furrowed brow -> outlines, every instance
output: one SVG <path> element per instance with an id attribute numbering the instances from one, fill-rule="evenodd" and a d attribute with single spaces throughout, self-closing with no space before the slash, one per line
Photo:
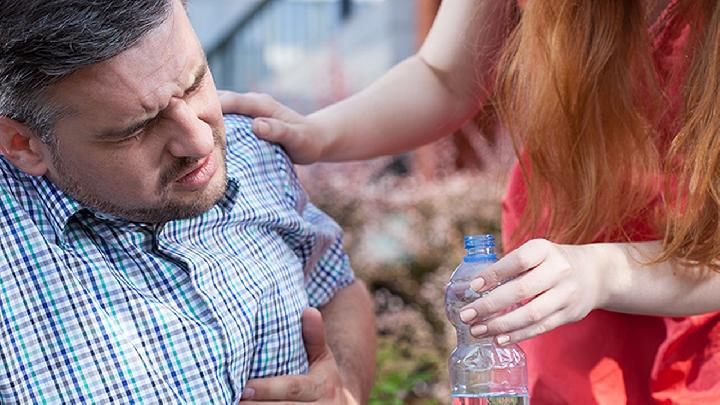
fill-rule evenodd
<path id="1" fill-rule="evenodd" d="M 206 76 L 208 71 L 208 63 L 206 59 L 204 61 L 198 70 L 195 75 L 195 79 L 192 85 L 187 89 L 186 88 L 185 95 L 193 92 L 199 88 Z"/>
<path id="2" fill-rule="evenodd" d="M 129 136 L 153 122 L 163 111 L 159 111 L 158 113 L 151 117 L 136 122 L 125 128 L 118 130 L 111 130 L 97 135 L 97 138 L 103 140 L 116 140 L 123 139 Z M 205 59 L 196 72 L 194 80 L 190 87 L 187 88 L 184 93 L 186 95 L 193 92 L 199 88 L 206 76 L 209 69 L 207 60 Z"/>

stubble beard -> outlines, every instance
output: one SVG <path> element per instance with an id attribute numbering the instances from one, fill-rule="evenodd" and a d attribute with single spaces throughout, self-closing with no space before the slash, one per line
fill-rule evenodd
<path id="1" fill-rule="evenodd" d="M 54 166 L 59 176 L 56 184 L 61 190 L 84 206 L 102 213 L 134 222 L 151 223 L 159 223 L 194 217 L 206 212 L 222 198 L 227 187 L 226 145 L 219 130 L 212 129 L 216 147 L 220 146 L 220 161 L 219 168 L 222 172 L 220 182 L 215 179 L 211 180 L 211 184 L 188 203 L 173 199 L 171 195 L 171 185 L 180 174 L 198 163 L 198 159 L 181 158 L 176 160 L 171 167 L 162 174 L 160 180 L 160 191 L 159 203 L 154 207 L 138 207 L 130 208 L 121 206 L 112 201 L 88 191 L 72 171 L 68 169 L 59 155 L 57 145 L 50 146 Z"/>

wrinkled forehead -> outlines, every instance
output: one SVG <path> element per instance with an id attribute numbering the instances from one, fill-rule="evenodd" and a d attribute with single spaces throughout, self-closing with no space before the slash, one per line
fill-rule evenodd
<path id="1" fill-rule="evenodd" d="M 205 63 L 204 54 L 181 2 L 173 1 L 173 10 L 162 24 L 150 31 L 133 47 L 110 59 L 79 70 L 57 84 L 50 90 L 49 95 L 54 103 L 69 111 L 71 116 L 102 121 L 106 119 L 114 120 L 115 124 L 126 119 L 134 119 L 141 115 L 160 110 L 166 106 L 172 96 L 180 92 L 192 82 L 199 66 Z"/>

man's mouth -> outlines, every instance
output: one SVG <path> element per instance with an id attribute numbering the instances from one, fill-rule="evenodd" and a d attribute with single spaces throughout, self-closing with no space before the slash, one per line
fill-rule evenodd
<path id="1" fill-rule="evenodd" d="M 210 155 L 182 173 L 174 183 L 184 189 L 195 190 L 203 187 L 212 179 L 218 167 L 214 154 L 210 154 Z"/>

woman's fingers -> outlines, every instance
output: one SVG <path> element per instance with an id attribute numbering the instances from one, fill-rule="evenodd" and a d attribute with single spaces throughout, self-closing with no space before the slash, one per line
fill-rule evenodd
<path id="1" fill-rule="evenodd" d="M 256 93 L 240 93 L 228 91 L 224 91 L 218 90 L 218 96 L 221 104 L 222 110 L 224 114 L 240 114 L 254 117 L 261 116 L 267 117 L 272 116 L 277 106 L 272 98 Z"/>
<path id="2" fill-rule="evenodd" d="M 515 343 L 531 338 L 550 331 L 558 327 L 568 323 L 566 317 L 561 310 L 536 323 L 531 324 L 525 328 L 513 331 L 509 333 L 499 335 L 495 338 L 496 342 L 500 345 Z"/>
<path id="3" fill-rule="evenodd" d="M 240 114 L 255 117 L 266 117 L 273 118 L 285 121 L 292 121 L 300 117 L 300 115 L 277 101 L 272 97 L 266 94 L 260 93 L 240 93 L 228 91 L 218 91 L 221 106 L 224 114 Z"/>
<path id="4" fill-rule="evenodd" d="M 516 277 L 525 272 L 536 267 L 546 260 L 551 251 L 554 247 L 553 243 L 543 239 L 535 239 L 527 242 L 518 248 L 511 252 L 483 271 L 479 278 L 471 282 L 471 288 L 479 292 L 493 288 L 505 280 Z"/>
<path id="5" fill-rule="evenodd" d="M 282 104 L 267 94 L 255 93 L 239 93 L 227 91 L 218 91 L 222 109 L 224 114 L 241 114 L 256 117 L 253 121 L 253 132 L 266 141 L 281 144 L 294 162 L 300 164 L 307 164 L 315 162 L 320 159 L 325 138 L 321 134 L 320 128 L 311 125 L 308 119 Z"/>
<path id="6" fill-rule="evenodd" d="M 547 320 L 563 312 L 568 307 L 568 303 L 567 299 L 569 295 L 565 288 L 561 287 L 551 289 L 539 295 L 524 305 L 518 307 L 511 311 L 493 318 L 471 327 L 471 332 L 474 336 L 479 337 L 483 335 L 488 336 L 494 336 L 513 335 L 521 330 L 525 330 L 534 326 L 539 326 L 538 330 L 545 329 Z M 478 334 L 479 331 L 485 331 L 482 335 Z"/>
<path id="7" fill-rule="evenodd" d="M 467 323 L 473 323 L 481 319 L 485 319 L 514 305 L 528 300 L 556 286 L 560 281 L 560 276 L 565 272 L 560 270 L 563 266 L 562 261 L 555 258 L 551 258 L 532 270 L 524 273 L 520 276 L 501 285 L 481 297 L 461 310 L 461 319 Z M 465 310 L 473 310 L 472 314 Z M 468 315 L 474 315 L 471 319 Z"/>
<path id="8" fill-rule="evenodd" d="M 582 256 L 587 252 L 579 246 L 561 246 L 545 241 L 532 241 L 507 256 L 505 261 L 495 268 L 492 275 L 488 279 L 502 280 L 514 274 L 519 275 L 489 291 L 461 311 L 461 319 L 471 325 L 470 333 L 476 336 L 495 336 L 499 343 L 515 342 L 544 333 L 557 327 L 581 319 L 598 306 L 598 292 L 601 283 L 598 282 L 598 268 Z M 515 304 L 517 307 L 509 311 Z"/>
<path id="9" fill-rule="evenodd" d="M 253 122 L 253 131 L 261 138 L 267 141 L 281 144 L 294 163 L 299 164 L 310 164 L 319 160 L 321 156 L 323 142 L 324 138 L 320 134 L 318 129 L 311 126 L 306 123 L 290 123 L 270 118 L 256 118 Z"/>
<path id="10" fill-rule="evenodd" d="M 257 118 L 253 120 L 253 132 L 262 138 L 268 141 L 284 144 L 289 140 L 292 140 L 293 132 L 290 125 L 282 121 L 270 118 Z"/>

